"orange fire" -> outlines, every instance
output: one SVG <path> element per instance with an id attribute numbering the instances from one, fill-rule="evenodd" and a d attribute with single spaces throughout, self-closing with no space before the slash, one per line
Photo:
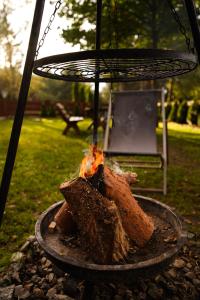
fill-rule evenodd
<path id="1" fill-rule="evenodd" d="M 89 149 L 89 153 L 84 157 L 81 164 L 79 176 L 83 178 L 85 178 L 91 176 L 95 174 L 97 170 L 99 165 L 104 163 L 104 158 L 102 150 L 98 149 L 96 146 L 92 145 Z"/>

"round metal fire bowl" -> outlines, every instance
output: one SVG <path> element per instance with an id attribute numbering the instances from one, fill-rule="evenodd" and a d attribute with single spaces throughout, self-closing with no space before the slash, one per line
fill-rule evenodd
<path id="1" fill-rule="evenodd" d="M 38 75 L 49 78 L 68 81 L 87 82 L 123 82 L 147 80 L 160 79 L 180 75 L 191 71 L 197 67 L 197 57 L 191 53 L 184 53 L 171 50 L 153 49 L 104 49 L 102 50 L 93 50 L 62 54 L 42 58 L 35 61 L 33 72 Z"/>
<path id="2" fill-rule="evenodd" d="M 77 259 L 72 251 L 71 256 L 62 255 L 49 244 L 47 240 L 47 236 L 53 233 L 48 233 L 48 226 L 57 211 L 62 205 L 63 201 L 56 203 L 49 208 L 41 215 L 36 224 L 35 231 L 37 240 L 49 259 L 59 268 L 77 278 L 99 282 L 99 281 L 114 282 L 120 281 L 129 284 L 135 281 L 139 278 L 150 277 L 161 271 L 171 263 L 177 253 L 184 243 L 186 238 L 186 235 L 182 233 L 182 226 L 177 216 L 171 211 L 169 207 L 153 199 L 141 196 L 134 195 L 140 205 L 147 213 L 150 212 L 164 219 L 167 223 L 171 225 L 177 237 L 177 244 L 171 249 L 162 253 L 159 255 L 147 260 L 141 260 L 133 264 L 129 264 L 101 265 L 88 262 L 82 259 Z"/>

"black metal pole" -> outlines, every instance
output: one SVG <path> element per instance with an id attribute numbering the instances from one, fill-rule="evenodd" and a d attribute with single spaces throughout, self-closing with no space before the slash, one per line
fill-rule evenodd
<path id="1" fill-rule="evenodd" d="M 97 145 L 98 139 L 98 125 L 99 107 L 99 76 L 97 73 L 96 77 L 95 86 L 94 101 L 93 108 L 94 106 L 93 112 L 94 110 L 94 118 L 93 125 L 94 123 L 93 134 L 93 144 L 96 145 Z M 96 19 L 96 50 L 100 50 L 101 40 L 101 23 L 102 5 L 102 0 L 97 0 Z M 96 68 L 97 70 L 99 67 L 97 61 Z"/>
<path id="2" fill-rule="evenodd" d="M 22 125 L 27 98 L 31 80 L 32 72 L 36 50 L 40 29 L 42 19 L 45 0 L 36 0 L 35 10 L 32 25 L 29 42 L 22 79 L 18 98 L 18 102 L 12 129 L 7 155 L 3 173 L 2 178 L 0 189 L 0 225 L 1 225 L 6 203 L 8 193 L 14 165 Z"/>
<path id="3" fill-rule="evenodd" d="M 191 29 L 194 42 L 195 47 L 197 52 L 198 58 L 199 64 L 200 62 L 200 33 L 198 24 L 197 19 L 196 11 L 195 7 L 194 2 L 193 0 L 185 0 L 185 4 L 189 20 Z"/>

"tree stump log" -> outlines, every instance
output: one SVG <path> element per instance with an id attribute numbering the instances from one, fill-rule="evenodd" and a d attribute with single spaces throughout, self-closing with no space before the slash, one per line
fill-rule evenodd
<path id="1" fill-rule="evenodd" d="M 154 230 L 154 226 L 153 222 L 149 216 L 142 210 L 133 196 L 126 178 L 120 175 L 114 173 L 106 166 L 104 166 L 104 183 L 105 185 L 106 197 L 115 202 L 115 203 L 119 210 L 121 216 L 122 222 L 123 227 L 129 238 L 137 244 L 138 246 L 143 247 L 145 244 L 151 237 Z"/>
<path id="2" fill-rule="evenodd" d="M 66 200 L 73 215 L 75 221 L 80 232 L 81 241 L 83 246 L 90 256 L 96 263 L 105 264 L 112 262 L 116 262 L 123 258 L 127 255 L 129 248 L 129 243 L 121 222 L 121 220 L 118 209 L 114 202 L 107 199 L 85 179 L 78 177 L 77 179 L 61 184 L 60 189 Z"/>
<path id="3" fill-rule="evenodd" d="M 66 234 L 72 234 L 76 229 L 76 225 L 74 221 L 72 216 L 72 212 L 70 211 L 68 203 L 65 201 L 61 207 L 56 214 L 54 218 L 54 220 L 56 223 L 56 227 L 61 233 Z"/>

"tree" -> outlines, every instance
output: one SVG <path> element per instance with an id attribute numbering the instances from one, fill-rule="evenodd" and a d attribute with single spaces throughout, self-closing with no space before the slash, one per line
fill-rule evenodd
<path id="1" fill-rule="evenodd" d="M 128 47 L 153 48 L 166 48 L 188 52 L 185 36 L 180 33 L 180 25 L 177 21 L 177 17 L 185 28 L 185 32 L 192 42 L 188 17 L 184 5 L 184 1 L 176 0 L 136 0 L 132 1 L 116 0 L 104 0 L 102 13 L 101 44 L 102 48 Z M 60 15 L 68 20 L 71 25 L 63 29 L 62 35 L 64 40 L 74 45 L 79 44 L 82 49 L 95 49 L 95 43 L 96 6 L 96 0 L 65 0 L 66 4 Z M 179 77 L 174 81 L 173 90 L 177 98 L 188 98 L 200 96 L 200 90 L 198 86 L 199 77 L 198 72 Z M 200 13 L 200 0 L 195 0 L 198 16 Z M 170 9 L 170 2 L 174 5 L 175 10 Z M 191 41 L 191 48 L 193 46 Z"/>
<path id="2" fill-rule="evenodd" d="M 178 26 L 172 15 L 172 13 L 168 4 L 168 0 L 163 1 L 157 0 L 137 0 L 133 1 L 115 0 L 103 0 L 101 37 L 102 39 L 102 48 L 117 47 L 132 47 L 139 46 L 157 48 L 161 46 L 169 46 L 170 43 L 177 44 Z M 95 45 L 95 35 L 96 11 L 96 0 L 84 0 L 80 2 L 79 0 L 67 0 L 66 5 L 60 14 L 62 17 L 66 17 L 70 22 L 71 26 L 64 28 L 62 36 L 68 42 L 74 45 L 79 44 L 84 49 L 94 49 Z M 185 22 L 183 6 L 178 1 L 174 1 L 174 4 L 178 12 Z"/>
<path id="3" fill-rule="evenodd" d="M 47 100 L 54 101 L 70 101 L 72 100 L 71 89 L 72 84 L 70 82 L 60 81 L 54 80 L 33 75 L 32 78 L 29 93 L 29 95 L 31 95 L 38 99 L 43 101 Z"/>
<path id="4" fill-rule="evenodd" d="M 167 48 L 186 51 L 187 47 L 184 35 L 180 33 L 180 26 L 176 20 L 177 16 L 185 27 L 186 34 L 190 36 L 188 28 L 189 26 L 186 13 L 183 4 L 180 0 L 137 0 L 132 1 L 116 0 L 103 0 L 101 36 L 101 48 L 130 48 L 134 47 L 143 48 Z M 74 45 L 79 44 L 82 49 L 95 49 L 95 43 L 96 6 L 96 0 L 65 0 L 66 5 L 60 13 L 61 17 L 66 18 L 71 25 L 63 29 L 62 35 L 64 40 Z M 176 13 L 171 9 L 170 2 L 174 5 Z"/>
<path id="5" fill-rule="evenodd" d="M 5 81 L 5 87 L 8 91 L 8 98 L 12 99 L 16 99 L 18 93 L 18 89 L 20 77 L 20 72 L 19 72 L 21 64 L 21 60 L 15 60 L 14 58 L 19 52 L 19 45 L 16 41 L 16 34 L 13 30 L 9 21 L 9 17 L 12 12 L 12 8 L 10 2 L 4 0 L 0 9 L 0 37 L 1 51 L 1 55 L 5 57 L 5 61 L 3 70 L 1 70 L 1 75 L 6 77 L 0 78 L 1 84 Z"/>

